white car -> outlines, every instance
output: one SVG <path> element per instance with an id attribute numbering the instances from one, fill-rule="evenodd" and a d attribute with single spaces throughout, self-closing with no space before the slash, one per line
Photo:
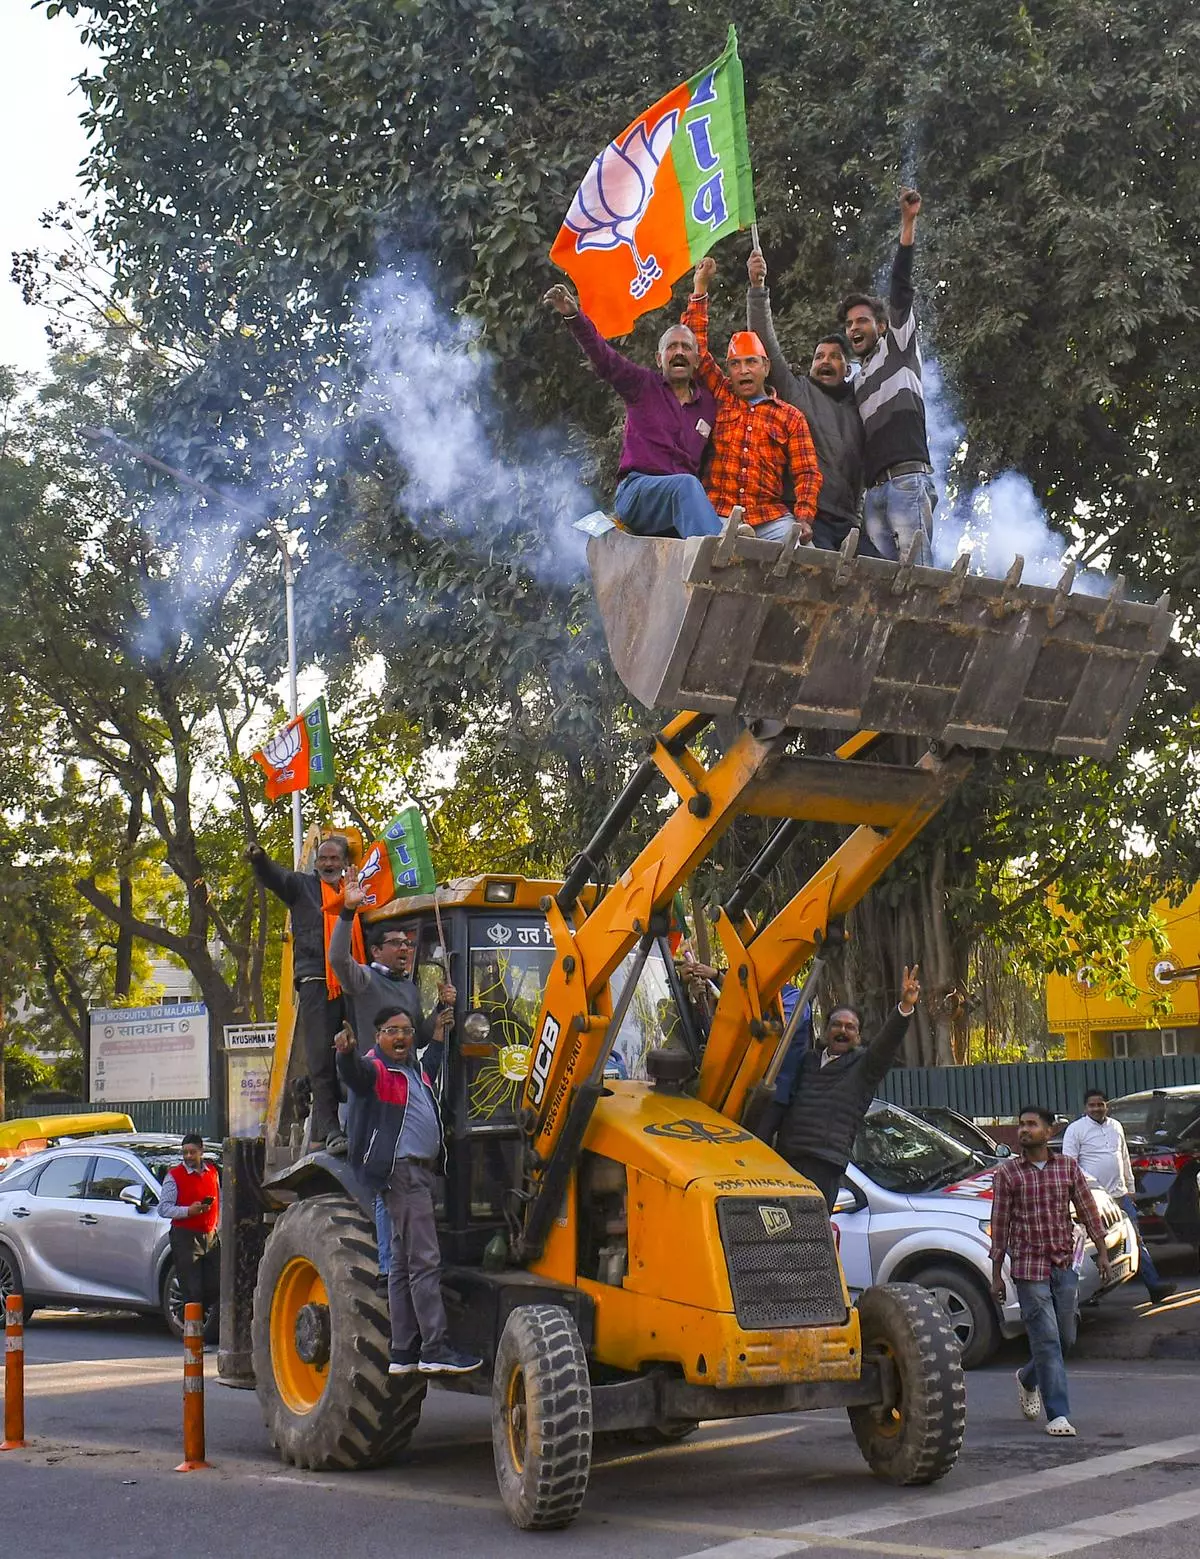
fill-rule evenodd
<path id="1" fill-rule="evenodd" d="M 991 1297 L 990 1229 L 993 1164 L 941 1131 L 896 1106 L 876 1100 L 858 1136 L 833 1215 L 844 1272 L 853 1295 L 873 1284 L 901 1281 L 916 1282 L 936 1293 L 962 1346 L 965 1367 L 980 1365 L 994 1353 L 1002 1337 L 1013 1337 L 1023 1331 L 1015 1291 L 1006 1270 L 1007 1298 L 1002 1308 Z M 1114 1274 L 1109 1289 L 1136 1274 L 1139 1256 L 1132 1222 L 1094 1180 L 1091 1185 L 1103 1223 Z M 1079 1288 L 1081 1304 L 1096 1296 L 1101 1287 L 1092 1244 L 1086 1239 Z"/>

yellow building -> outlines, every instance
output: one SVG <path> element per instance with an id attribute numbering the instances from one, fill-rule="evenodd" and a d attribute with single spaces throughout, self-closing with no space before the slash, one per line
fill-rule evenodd
<path id="1" fill-rule="evenodd" d="M 1137 1006 L 1132 1009 L 1107 996 L 1083 967 L 1072 977 L 1053 975 L 1047 977 L 1046 999 L 1048 1030 L 1063 1037 L 1068 1061 L 1200 1053 L 1200 981 L 1191 978 L 1175 981 L 1160 978 L 1173 969 L 1200 967 L 1200 888 L 1198 884 L 1183 903 L 1173 909 L 1164 901 L 1154 906 L 1164 925 L 1169 943 L 1166 953 L 1157 952 L 1147 941 L 1130 946 L 1128 967 L 1140 994 Z M 1151 1004 L 1165 997 L 1170 1004 L 1170 1016 L 1153 1013 Z"/>

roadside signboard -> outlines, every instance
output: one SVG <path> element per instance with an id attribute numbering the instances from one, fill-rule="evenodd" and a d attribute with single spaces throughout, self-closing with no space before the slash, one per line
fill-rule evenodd
<path id="1" fill-rule="evenodd" d="M 223 1031 L 227 1087 L 228 1135 L 234 1138 L 254 1138 L 263 1134 L 268 1098 L 275 1029 L 273 1025 L 226 1025 Z"/>
<path id="2" fill-rule="evenodd" d="M 207 1009 L 203 1003 L 176 1003 L 142 1008 L 102 1009 L 90 1012 L 88 1101 L 99 1104 L 109 1100 L 146 1102 L 209 1098 L 209 1025 Z"/>

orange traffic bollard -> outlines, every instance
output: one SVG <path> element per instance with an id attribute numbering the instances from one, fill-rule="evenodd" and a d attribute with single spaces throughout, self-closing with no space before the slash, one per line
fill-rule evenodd
<path id="1" fill-rule="evenodd" d="M 23 1301 L 21 1295 L 9 1294 L 5 1301 L 5 1352 L 4 1441 L 0 1446 L 0 1450 L 12 1450 L 24 1447 L 24 1354 Z"/>
<path id="2" fill-rule="evenodd" d="M 204 1327 L 204 1309 L 201 1303 L 187 1302 L 184 1308 L 184 1360 L 183 1407 L 184 1460 L 175 1470 L 182 1471 L 203 1470 L 211 1467 L 205 1458 L 203 1335 Z"/>

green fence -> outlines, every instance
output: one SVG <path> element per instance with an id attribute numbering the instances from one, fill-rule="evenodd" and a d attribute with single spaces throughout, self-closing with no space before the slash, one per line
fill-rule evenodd
<path id="1" fill-rule="evenodd" d="M 106 1101 L 102 1103 L 59 1102 L 52 1104 L 32 1104 L 22 1110 L 22 1116 L 47 1117 L 68 1114 L 123 1112 L 131 1117 L 139 1131 L 178 1134 L 194 1130 L 210 1135 L 210 1102 L 206 1098 L 196 1100 L 141 1102 Z"/>
<path id="2" fill-rule="evenodd" d="M 881 1096 L 901 1106 L 946 1106 L 968 1117 L 988 1119 L 1015 1117 L 1024 1104 L 1039 1104 L 1072 1118 L 1082 1113 L 1084 1092 L 1098 1086 L 1111 1097 L 1151 1089 L 1200 1083 L 1200 1055 L 1165 1057 L 897 1069 L 888 1074 L 878 1091 Z"/>

